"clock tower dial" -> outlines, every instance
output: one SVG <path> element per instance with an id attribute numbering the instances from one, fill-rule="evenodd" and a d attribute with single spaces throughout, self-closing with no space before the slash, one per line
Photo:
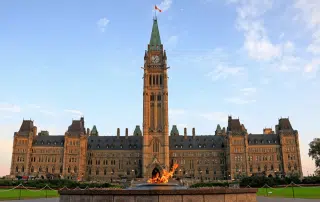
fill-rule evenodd
<path id="1" fill-rule="evenodd" d="M 151 58 L 151 62 L 154 64 L 156 64 L 160 62 L 160 57 L 157 55 L 153 55 Z"/>

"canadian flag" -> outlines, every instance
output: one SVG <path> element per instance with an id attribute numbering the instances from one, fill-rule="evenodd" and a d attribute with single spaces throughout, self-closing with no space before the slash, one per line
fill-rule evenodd
<path id="1" fill-rule="evenodd" d="M 155 10 L 159 10 L 157 11 L 162 12 L 161 8 L 160 10 L 155 4 Z"/>

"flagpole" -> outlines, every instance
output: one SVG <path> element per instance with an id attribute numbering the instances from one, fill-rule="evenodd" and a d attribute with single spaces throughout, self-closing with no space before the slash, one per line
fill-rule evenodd
<path id="1" fill-rule="evenodd" d="M 155 19 L 157 19 L 156 12 L 156 4 L 154 7 L 154 13 L 155 17 L 154 15 Z"/>

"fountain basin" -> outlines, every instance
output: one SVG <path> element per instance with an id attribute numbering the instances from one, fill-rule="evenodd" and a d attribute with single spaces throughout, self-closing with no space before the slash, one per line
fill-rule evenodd
<path id="1" fill-rule="evenodd" d="M 187 187 L 181 186 L 177 184 L 173 183 L 158 184 L 154 183 L 143 183 L 145 184 L 140 184 L 136 185 L 136 187 L 129 188 L 128 190 L 178 190 L 187 189 Z"/>
<path id="2" fill-rule="evenodd" d="M 165 189 L 173 186 L 170 185 L 160 186 L 144 186 L 142 184 L 140 188 L 145 188 L 143 189 L 133 189 L 100 189 L 78 190 L 59 190 L 60 198 L 60 202 L 76 202 L 80 201 L 85 202 L 187 202 L 249 202 L 256 202 L 256 195 L 257 189 L 249 188 L 211 188 L 171 189 Z M 172 187 L 176 187 L 175 185 Z M 165 188 L 163 187 L 168 186 Z"/>

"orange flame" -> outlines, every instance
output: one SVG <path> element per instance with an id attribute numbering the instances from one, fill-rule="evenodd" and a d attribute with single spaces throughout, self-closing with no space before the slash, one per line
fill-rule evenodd
<path id="1" fill-rule="evenodd" d="M 151 183 L 168 183 L 169 179 L 172 178 L 175 171 L 178 167 L 179 166 L 178 164 L 174 164 L 173 167 L 169 173 L 167 170 L 162 170 L 162 174 L 160 177 L 160 173 L 156 173 L 156 175 L 152 178 L 151 178 L 146 182 Z"/>

